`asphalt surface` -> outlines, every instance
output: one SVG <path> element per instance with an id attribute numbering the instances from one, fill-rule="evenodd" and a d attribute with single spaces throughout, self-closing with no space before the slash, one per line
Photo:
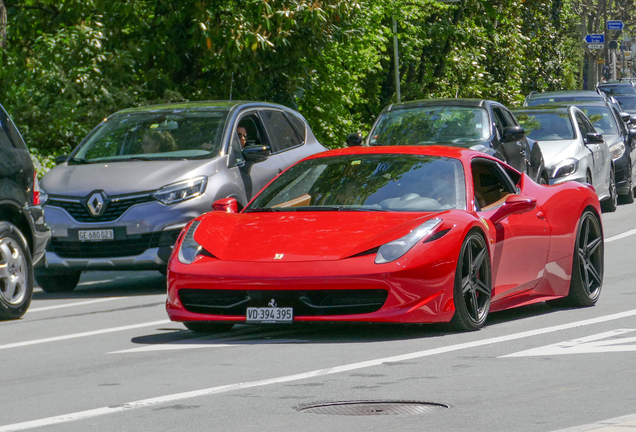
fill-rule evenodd
<path id="1" fill-rule="evenodd" d="M 30 309 L 21 320 L 0 322 L 0 432 L 18 430 L 57 431 L 298 431 L 531 431 L 636 430 L 636 264 L 636 205 L 626 205 L 602 217 L 606 239 L 604 288 L 597 306 L 583 309 L 555 309 L 542 304 L 491 314 L 486 326 L 478 332 L 455 333 L 440 325 L 347 325 L 237 326 L 229 332 L 213 336 L 189 332 L 181 324 L 169 322 L 165 311 L 165 281 L 158 272 L 97 272 L 84 274 L 76 291 L 62 295 L 47 294 L 37 288 Z M 377 405 L 345 405 L 346 414 L 312 413 L 305 409 L 318 405 L 358 401 L 381 403 Z M 416 407 L 425 412 L 387 415 L 392 410 Z"/>

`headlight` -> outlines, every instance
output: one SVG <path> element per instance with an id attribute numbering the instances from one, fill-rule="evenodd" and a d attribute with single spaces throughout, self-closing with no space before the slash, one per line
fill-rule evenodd
<path id="1" fill-rule="evenodd" d="M 619 144 L 611 148 L 612 159 L 615 160 L 623 156 L 623 155 L 625 151 L 625 146 L 623 143 L 619 143 Z"/>
<path id="2" fill-rule="evenodd" d="M 381 246 L 379 249 L 375 259 L 376 264 L 386 263 L 394 261 L 406 254 L 414 245 L 427 236 L 443 221 L 439 217 L 428 221 L 419 226 L 408 234 L 401 238 Z"/>
<path id="3" fill-rule="evenodd" d="M 569 158 L 557 164 L 551 168 L 550 177 L 553 178 L 557 178 L 566 176 L 575 172 L 578 170 L 579 161 L 577 159 Z"/>
<path id="4" fill-rule="evenodd" d="M 203 194 L 207 185 L 207 177 L 201 176 L 188 180 L 168 185 L 156 191 L 153 195 L 156 199 L 167 205 L 173 204 L 199 196 Z"/>
<path id="5" fill-rule="evenodd" d="M 194 239 L 194 234 L 197 228 L 201 221 L 194 221 L 190 226 L 183 239 L 179 248 L 178 254 L 178 258 L 181 263 L 186 264 L 191 264 L 198 255 L 202 248 Z"/>

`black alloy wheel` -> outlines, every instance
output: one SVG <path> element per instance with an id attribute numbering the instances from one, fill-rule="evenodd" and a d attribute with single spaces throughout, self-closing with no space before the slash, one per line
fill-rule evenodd
<path id="1" fill-rule="evenodd" d="M 610 173 L 610 183 L 608 192 L 610 196 L 601 202 L 602 212 L 612 212 L 616 211 L 618 203 L 618 198 L 615 180 L 615 172 L 613 167 Z"/>
<path id="2" fill-rule="evenodd" d="M 450 323 L 457 331 L 472 331 L 477 330 L 483 326 L 488 316 L 492 293 L 492 286 L 490 260 L 488 246 L 483 236 L 478 231 L 471 231 L 463 242 L 458 260 L 455 281 L 454 293 L 455 313 Z"/>
<path id="3" fill-rule="evenodd" d="M 569 293 L 567 299 L 569 304 L 573 306 L 586 307 L 594 305 L 597 301 L 601 292 L 604 269 L 604 244 L 601 223 L 597 215 L 592 210 L 586 210 L 582 215 L 578 227 L 573 262 L 572 276 Z"/>
<path id="4" fill-rule="evenodd" d="M 231 330 L 234 324 L 230 323 L 217 322 L 205 321 L 192 321 L 190 322 L 183 322 L 184 326 L 188 329 L 194 332 L 207 333 L 218 333 L 225 332 Z"/>

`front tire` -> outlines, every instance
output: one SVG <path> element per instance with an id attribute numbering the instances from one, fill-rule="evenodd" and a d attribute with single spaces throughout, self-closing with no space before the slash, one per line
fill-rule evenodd
<path id="1" fill-rule="evenodd" d="M 609 197 L 601 202 L 602 211 L 605 213 L 608 212 L 612 212 L 616 211 L 618 203 L 617 193 L 615 179 L 615 173 L 613 168 L 611 169 L 610 178 L 609 193 Z"/>
<path id="2" fill-rule="evenodd" d="M 32 299 L 33 287 L 33 271 L 31 255 L 26 241 L 24 237 L 16 226 L 7 222 L 0 222 L 0 319 L 17 319 L 26 313 Z"/>
<path id="3" fill-rule="evenodd" d="M 471 231 L 463 242 L 458 260 L 455 279 L 454 296 L 455 313 L 450 323 L 457 331 L 472 331 L 477 330 L 483 326 L 487 318 L 492 294 L 492 286 L 490 260 L 488 246 L 483 236 L 476 231 Z"/>
<path id="4" fill-rule="evenodd" d="M 35 279 L 43 290 L 49 293 L 55 293 L 70 292 L 75 289 L 79 281 L 81 275 L 81 271 L 64 271 L 52 270 L 42 266 L 36 266 L 35 271 Z"/>
<path id="5" fill-rule="evenodd" d="M 188 329 L 194 332 L 207 333 L 220 333 L 225 332 L 231 330 L 234 324 L 230 323 L 224 323 L 205 321 L 194 321 L 192 322 L 183 322 L 184 326 Z"/>

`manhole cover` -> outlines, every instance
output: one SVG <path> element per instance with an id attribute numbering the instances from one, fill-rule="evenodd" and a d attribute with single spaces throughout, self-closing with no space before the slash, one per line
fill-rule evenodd
<path id="1" fill-rule="evenodd" d="M 443 409 L 448 409 L 449 405 L 435 403 L 406 401 L 351 401 L 347 402 L 333 402 L 300 407 L 297 411 L 316 414 L 345 415 L 410 415 L 431 413 Z"/>

